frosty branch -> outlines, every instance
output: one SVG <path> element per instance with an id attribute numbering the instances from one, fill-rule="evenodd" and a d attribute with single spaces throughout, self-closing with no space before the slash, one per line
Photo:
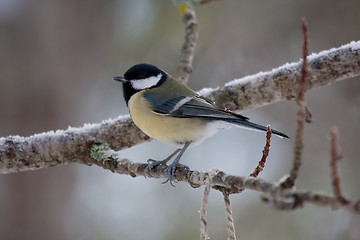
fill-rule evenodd
<path id="1" fill-rule="evenodd" d="M 77 162 L 88 165 L 99 164 L 90 155 L 91 147 L 105 142 L 114 150 L 121 150 L 151 140 L 135 126 L 129 116 L 121 116 L 114 120 L 110 119 L 97 124 L 88 124 L 78 128 L 71 128 L 54 132 L 52 131 L 27 137 L 10 136 L 0 138 L 0 173 L 11 173 L 44 168 L 52 166 Z M 244 109 L 254 108 L 283 100 L 290 100 L 295 98 L 301 72 L 302 60 L 295 63 L 287 64 L 271 71 L 250 76 L 230 82 L 223 87 L 216 89 L 202 89 L 199 94 L 209 97 L 221 104 L 238 111 Z M 354 42 L 338 48 L 311 55 L 309 59 L 308 71 L 307 90 L 360 75 L 360 42 Z M 101 166 L 108 169 L 114 168 L 106 164 Z"/>

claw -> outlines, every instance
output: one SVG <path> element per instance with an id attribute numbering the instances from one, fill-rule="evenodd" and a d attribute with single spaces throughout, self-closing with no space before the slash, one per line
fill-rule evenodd
<path id="1" fill-rule="evenodd" d="M 152 170 L 154 168 L 160 165 L 166 165 L 167 161 L 168 161 L 167 159 L 159 161 L 151 159 L 148 159 L 147 161 L 148 165 L 145 169 L 144 171 L 145 177 L 147 176 L 148 172 Z"/>
<path id="2" fill-rule="evenodd" d="M 168 178 L 167 180 L 163 182 L 163 184 L 169 182 L 174 188 L 175 186 L 172 182 L 177 182 L 175 178 L 175 171 L 178 166 L 179 166 L 186 169 L 191 169 L 187 166 L 179 163 L 179 161 L 181 157 L 185 151 L 192 141 L 187 141 L 182 149 L 178 149 L 168 157 L 165 159 L 161 161 L 157 161 L 152 159 L 147 160 L 148 166 L 144 169 L 144 174 L 146 178 L 148 172 L 159 165 L 166 165 L 168 161 L 180 151 L 180 152 L 172 163 L 166 168 L 165 173 L 166 174 Z"/>
<path id="3" fill-rule="evenodd" d="M 165 171 L 166 174 L 168 178 L 165 182 L 162 183 L 165 183 L 169 181 L 172 186 L 174 187 L 176 186 L 172 183 L 174 182 L 172 181 L 177 182 L 175 178 L 175 170 L 177 166 L 175 166 L 177 165 L 173 163 L 167 167 Z"/>
<path id="4" fill-rule="evenodd" d="M 148 165 L 145 169 L 144 171 L 145 177 L 146 178 L 148 172 L 152 170 L 154 168 L 160 165 L 166 165 L 168 161 L 180 151 L 180 149 L 175 150 L 170 156 L 169 155 L 166 159 L 158 161 L 157 160 L 149 159 L 147 161 Z"/>
<path id="5" fill-rule="evenodd" d="M 163 182 L 163 184 L 169 182 L 174 187 L 176 186 L 172 183 L 174 182 L 177 183 L 177 180 L 175 178 L 175 171 L 177 167 L 181 167 L 186 169 L 189 170 L 190 168 L 186 165 L 178 163 L 174 161 L 174 162 L 167 167 L 165 171 L 165 175 L 166 173 L 168 178 L 167 180 Z"/>

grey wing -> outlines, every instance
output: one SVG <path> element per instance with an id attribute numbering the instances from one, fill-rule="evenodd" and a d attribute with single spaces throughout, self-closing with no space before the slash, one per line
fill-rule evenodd
<path id="1" fill-rule="evenodd" d="M 153 110 L 158 113 L 166 115 L 170 115 L 175 109 L 176 111 L 177 106 L 180 106 L 185 99 L 189 98 L 185 96 L 180 96 L 178 97 L 172 98 L 168 100 L 164 101 L 155 101 L 152 99 L 153 106 Z"/>
<path id="2" fill-rule="evenodd" d="M 217 105 L 209 99 L 197 95 L 195 96 L 184 96 L 173 98 L 169 100 L 153 105 L 154 111 L 160 114 L 168 115 L 169 116 L 182 118 L 199 117 L 205 118 L 209 120 L 219 120 L 238 125 L 246 128 L 255 129 L 263 131 L 267 131 L 267 127 L 251 122 L 250 122 L 248 118 L 230 111 Z M 270 130 L 275 134 L 281 137 L 288 138 L 287 135 L 276 130 Z"/>
<path id="3" fill-rule="evenodd" d="M 233 113 L 224 108 L 217 105 L 211 100 L 197 95 L 191 97 L 187 96 L 183 96 L 171 99 L 164 102 L 152 107 L 154 107 L 154 111 L 161 114 L 165 114 L 170 116 L 182 118 L 195 117 L 202 117 L 215 120 L 217 119 L 221 120 L 230 119 L 238 119 L 247 120 L 248 118 L 238 114 Z"/>

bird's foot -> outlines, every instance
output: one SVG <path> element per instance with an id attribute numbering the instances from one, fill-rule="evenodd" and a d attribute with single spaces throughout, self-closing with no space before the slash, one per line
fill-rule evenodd
<path id="1" fill-rule="evenodd" d="M 148 159 L 147 162 L 148 164 L 144 171 L 145 175 L 145 177 L 146 177 L 149 171 L 150 171 L 156 167 L 160 165 L 166 165 L 168 160 L 168 159 L 157 161 L 159 160 Z"/>
<path id="2" fill-rule="evenodd" d="M 188 170 L 191 169 L 186 165 L 175 162 L 173 162 L 166 168 L 165 173 L 167 174 L 168 178 L 167 180 L 163 182 L 163 184 L 169 182 L 174 187 L 176 186 L 172 183 L 174 182 L 177 182 L 175 178 L 175 171 L 177 167 L 181 167 Z"/>

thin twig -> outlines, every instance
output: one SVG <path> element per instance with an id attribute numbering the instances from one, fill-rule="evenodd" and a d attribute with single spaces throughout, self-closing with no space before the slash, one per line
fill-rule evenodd
<path id="1" fill-rule="evenodd" d="M 331 150 L 331 162 L 330 160 L 331 174 L 333 193 L 335 198 L 342 202 L 346 203 L 349 201 L 342 195 L 341 186 L 341 181 L 339 172 L 338 168 L 338 164 L 343 158 L 343 154 L 342 154 L 338 144 L 338 131 L 336 127 L 334 126 L 331 130 L 330 134 Z"/>
<path id="2" fill-rule="evenodd" d="M 299 86 L 297 101 L 298 106 L 297 119 L 297 128 L 295 142 L 294 155 L 293 166 L 290 172 L 289 176 L 282 185 L 284 187 L 289 188 L 293 187 L 298 176 L 301 164 L 302 159 L 303 141 L 304 123 L 306 114 L 305 102 L 306 80 L 308 74 L 308 70 L 307 68 L 308 64 L 307 60 L 308 52 L 308 38 L 307 23 L 304 17 L 301 20 L 302 24 L 302 28 L 304 41 L 303 48 L 303 60 L 301 80 Z"/>
<path id="3" fill-rule="evenodd" d="M 196 17 L 195 11 L 188 6 L 190 5 L 185 4 L 181 4 L 180 7 L 183 14 L 182 18 L 185 25 L 185 35 L 184 42 L 181 49 L 180 60 L 179 65 L 177 71 L 177 79 L 183 83 L 186 84 L 193 69 L 192 65 L 197 41 L 198 39 L 198 25 Z"/>
<path id="4" fill-rule="evenodd" d="M 270 143 L 272 134 L 271 133 L 271 129 L 269 125 L 267 126 L 266 143 L 267 144 L 265 144 L 262 157 L 254 171 L 250 176 L 254 177 L 256 178 L 263 169 L 264 169 L 265 165 L 270 149 Z"/>
<path id="5" fill-rule="evenodd" d="M 226 212 L 227 224 L 227 230 L 229 237 L 228 239 L 231 240 L 236 240 L 235 230 L 234 223 L 233 219 L 232 214 L 231 204 L 229 194 L 227 191 L 222 191 L 223 194 Z"/>
<path id="6" fill-rule="evenodd" d="M 255 177 L 256 178 L 259 174 L 264 169 L 268 154 L 269 154 L 270 148 L 270 143 L 271 137 L 272 135 L 270 126 L 268 124 L 267 129 L 266 140 L 266 144 L 265 144 L 262 157 L 257 166 L 254 170 L 253 173 L 250 174 L 251 177 Z M 239 192 L 240 193 L 245 189 L 240 189 Z"/>

